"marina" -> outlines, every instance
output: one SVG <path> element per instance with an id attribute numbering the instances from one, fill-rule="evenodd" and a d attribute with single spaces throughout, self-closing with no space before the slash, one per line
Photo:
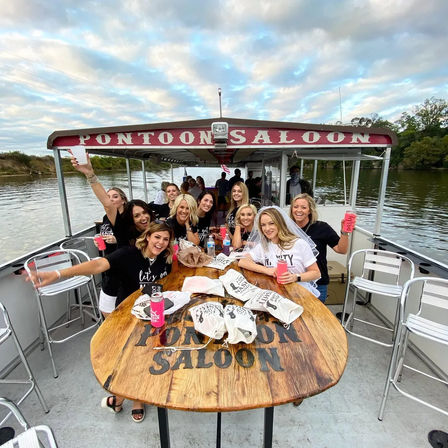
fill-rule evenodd
<path id="1" fill-rule="evenodd" d="M 390 131 L 382 129 L 341 126 L 311 125 L 221 118 L 229 127 L 228 138 L 213 131 L 214 120 L 55 132 L 49 137 L 48 146 L 54 152 L 57 169 L 61 151 L 80 143 L 80 137 L 90 153 L 145 159 L 155 157 L 173 163 L 240 166 L 250 169 L 258 169 L 263 175 L 263 184 L 277 189 L 279 206 L 285 207 L 286 172 L 289 158 L 295 157 L 299 160 L 312 160 L 314 164 L 312 184 L 316 186 L 319 160 L 339 160 L 351 163 L 349 196 L 342 204 L 325 202 L 319 206 L 319 217 L 337 229 L 342 215 L 348 209 L 357 210 L 357 195 L 361 162 L 375 159 L 381 166 L 381 181 L 378 188 L 375 218 L 371 232 L 358 225 L 351 238 L 349 255 L 358 249 L 369 248 L 393 250 L 407 255 L 416 265 L 417 275 L 435 275 L 447 278 L 448 266 L 407 246 L 383 237 L 381 230 L 387 184 L 388 164 L 395 137 Z M 432 429 L 446 429 L 446 417 L 392 392 L 387 405 L 384 419 L 381 423 L 377 418 L 391 351 L 349 335 L 347 367 L 338 384 L 318 395 L 306 398 L 300 406 L 275 403 L 273 446 L 378 446 L 425 446 L 427 435 Z M 51 409 L 50 414 L 44 415 L 33 394 L 20 406 L 32 424 L 45 423 L 52 427 L 61 446 L 105 446 L 160 446 L 156 408 L 149 408 L 149 415 L 143 425 L 133 425 L 126 410 L 115 416 L 103 412 L 98 406 L 104 393 L 93 375 L 88 349 L 90 335 L 84 334 L 54 351 L 62 372 L 56 380 L 52 377 L 46 351 L 32 350 L 29 355 L 31 365 Z M 20 272 L 23 256 L 1 267 L 0 286 L 4 299 L 23 345 L 29 351 L 37 346 L 39 332 L 31 285 L 24 282 Z M 216 442 L 216 417 L 211 414 L 171 410 L 168 402 L 165 407 L 158 403 L 160 408 L 169 409 L 172 446 L 211 446 Z M 263 438 L 261 410 L 222 413 L 222 446 L 269 446 Z M 425 346 L 415 343 L 413 361 L 446 377 L 448 371 L 447 350 L 427 350 Z M 363 298 L 366 304 L 361 313 L 390 325 L 394 320 L 394 307 L 374 294 Z M 446 385 L 428 385 L 410 373 L 410 385 L 443 406 L 446 401 Z M 66 237 L 79 236 L 72 229 L 63 174 L 59 167 L 57 175 Z M 15 358 L 11 349 L 8 357 L 2 358 L 3 375 L 14 375 Z M 65 313 L 65 303 L 56 303 L 49 310 L 54 321 L 58 321 Z M 133 138 L 133 134 L 158 135 L 156 143 L 148 137 L 141 142 Z M 348 257 L 333 253 L 330 259 L 345 265 Z M 134 198 L 131 173 L 128 169 L 129 195 Z M 342 311 L 342 305 L 329 305 L 333 314 Z M 144 169 L 142 173 L 145 198 L 147 194 Z M 301 134 L 301 140 L 289 138 L 293 133 Z M 88 229 L 80 235 L 92 235 L 93 229 Z M 62 238 L 48 247 L 55 247 L 66 238 Z M 15 391 L 11 388 L 9 396 L 14 399 Z M 272 135 L 277 135 L 280 140 L 274 141 Z M 242 135 L 252 136 L 243 141 Z M 268 168 L 276 165 L 277 171 Z M 36 247 L 36 253 L 44 250 Z"/>

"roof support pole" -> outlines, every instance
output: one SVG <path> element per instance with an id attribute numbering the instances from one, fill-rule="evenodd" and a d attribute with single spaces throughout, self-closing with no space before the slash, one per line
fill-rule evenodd
<path id="1" fill-rule="evenodd" d="M 71 224 L 70 219 L 66 193 L 64 177 L 63 173 L 60 153 L 60 149 L 53 149 L 54 158 L 57 177 L 59 194 L 60 198 L 62 212 L 65 232 L 65 235 L 68 237 L 72 236 Z"/>
<path id="2" fill-rule="evenodd" d="M 360 160 L 355 160 L 354 162 L 353 160 L 352 173 L 351 179 L 350 196 L 350 200 L 349 198 L 350 205 L 353 210 L 355 210 L 356 206 L 357 193 L 358 187 L 359 176 L 360 166 Z"/>
<path id="3" fill-rule="evenodd" d="M 281 157 L 280 172 L 280 180 L 279 203 L 279 207 L 284 208 L 286 204 L 286 178 L 288 166 L 288 157 L 285 151 L 282 151 Z"/>
<path id="4" fill-rule="evenodd" d="M 313 182 L 312 189 L 315 195 L 316 188 L 317 172 L 318 164 L 318 160 L 316 160 L 314 161 L 313 176 Z"/>
<path id="5" fill-rule="evenodd" d="M 171 183 L 174 183 L 174 176 L 173 165 L 171 162 L 170 167 L 171 179 Z"/>
<path id="6" fill-rule="evenodd" d="M 126 157 L 126 165 L 128 181 L 128 187 L 130 200 L 133 200 L 133 192 L 132 185 L 131 172 L 129 158 Z"/>
<path id="7" fill-rule="evenodd" d="M 344 205 L 348 204 L 347 203 L 347 194 L 346 177 L 346 171 L 345 160 L 342 161 L 343 173 L 343 179 L 344 197 Z"/>
<path id="8" fill-rule="evenodd" d="M 143 160 L 141 161 L 142 167 L 143 186 L 145 201 L 147 204 L 148 202 L 148 196 L 147 183 L 145 165 L 145 161 Z"/>
<path id="9" fill-rule="evenodd" d="M 261 187 L 262 197 L 264 200 L 265 190 L 265 181 L 266 183 L 265 174 L 265 162 L 263 158 L 261 166 L 261 176 L 262 182 Z"/>
<path id="10" fill-rule="evenodd" d="M 303 178 L 304 166 L 304 161 L 305 160 L 301 159 L 300 164 L 300 178 Z"/>
<path id="11" fill-rule="evenodd" d="M 376 218 L 375 227 L 373 232 L 374 236 L 379 236 L 381 231 L 381 224 L 384 206 L 386 190 L 390 160 L 391 148 L 387 147 L 385 153 L 383 157 L 382 169 L 378 199 Z"/>

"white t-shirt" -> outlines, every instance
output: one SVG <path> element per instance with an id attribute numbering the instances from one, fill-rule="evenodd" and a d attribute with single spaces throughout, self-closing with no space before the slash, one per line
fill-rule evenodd
<path id="1" fill-rule="evenodd" d="M 154 201 L 154 204 L 158 205 L 162 205 L 168 202 L 166 194 L 163 190 L 159 190 Z"/>
<path id="2" fill-rule="evenodd" d="M 282 250 L 278 245 L 271 242 L 268 243 L 267 251 L 264 250 L 261 243 L 257 244 L 249 253 L 254 262 L 261 264 L 267 267 L 276 267 L 278 258 L 286 260 L 289 272 L 297 274 L 301 274 L 307 270 L 305 269 L 317 261 L 309 245 L 302 239 L 298 238 L 290 249 Z"/>

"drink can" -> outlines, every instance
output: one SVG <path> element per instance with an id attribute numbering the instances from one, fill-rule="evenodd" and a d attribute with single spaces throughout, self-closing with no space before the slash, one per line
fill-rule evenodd
<path id="1" fill-rule="evenodd" d="M 279 278 L 280 276 L 288 271 L 287 266 L 287 262 L 284 260 L 278 260 L 277 263 L 277 281 L 280 285 L 282 283 Z"/>
<path id="2" fill-rule="evenodd" d="M 345 213 L 344 220 L 343 231 L 349 233 L 353 232 L 356 222 L 356 214 L 353 212 L 349 211 Z"/>
<path id="3" fill-rule="evenodd" d="M 160 292 L 154 292 L 151 296 L 151 301 L 150 305 L 151 309 L 151 325 L 154 327 L 159 327 L 163 326 L 165 322 L 164 317 L 164 303 L 163 294 Z"/>
<path id="4" fill-rule="evenodd" d="M 173 247 L 173 261 L 176 261 L 178 258 L 179 245 L 178 244 L 174 244 Z"/>
<path id="5" fill-rule="evenodd" d="M 101 235 L 102 234 L 96 234 L 94 237 L 95 242 L 97 243 L 98 249 L 102 251 L 106 249 L 106 244 L 104 240 Z"/>
<path id="6" fill-rule="evenodd" d="M 220 235 L 222 239 L 223 241 L 225 237 L 227 232 L 227 229 L 225 225 L 221 225 L 220 228 Z"/>

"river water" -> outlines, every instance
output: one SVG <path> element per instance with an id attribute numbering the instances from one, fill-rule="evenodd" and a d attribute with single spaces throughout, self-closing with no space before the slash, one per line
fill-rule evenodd
<path id="1" fill-rule="evenodd" d="M 448 239 L 446 235 L 448 218 L 448 173 L 443 171 L 390 171 L 383 218 L 382 235 L 401 244 L 442 262 L 448 265 Z M 26 176 L 0 178 L 0 240 L 1 246 L 0 265 L 55 240 L 65 236 L 56 178 L 45 177 L 33 178 Z M 92 225 L 95 220 L 101 220 L 104 211 L 87 184 L 85 178 L 75 174 L 68 174 L 66 178 L 66 187 L 73 233 Z M 358 223 L 368 230 L 373 230 L 375 222 L 376 202 L 380 179 L 380 170 L 361 170 L 357 205 Z M 325 195 L 328 200 L 343 203 L 343 178 L 341 170 L 320 169 L 318 173 L 318 183 L 316 187 L 316 196 Z M 162 171 L 158 173 L 147 173 L 148 197 L 153 200 L 162 180 L 171 180 L 171 171 Z M 122 187 L 127 193 L 127 174 L 122 172 L 99 175 L 102 185 Z M 200 175 L 204 177 L 206 186 L 212 186 L 220 175 L 220 169 L 188 168 L 188 174 L 195 176 Z M 134 198 L 144 198 L 141 172 L 136 172 L 132 175 Z M 184 172 L 184 168 L 176 168 L 174 172 L 174 180 L 179 186 Z M 312 173 L 305 171 L 305 177 L 309 179 Z"/>

